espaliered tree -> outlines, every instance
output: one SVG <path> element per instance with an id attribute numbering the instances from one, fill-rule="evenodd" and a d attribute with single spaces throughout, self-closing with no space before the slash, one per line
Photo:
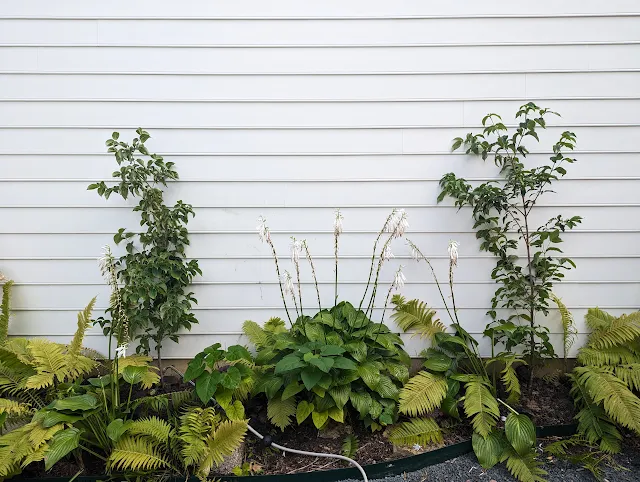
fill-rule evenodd
<path id="1" fill-rule="evenodd" d="M 128 231 L 124 228 L 119 229 L 114 238 L 115 244 L 126 243 L 126 253 L 115 262 L 118 279 L 122 284 L 121 297 L 131 337 L 139 341 L 136 351 L 148 354 L 154 343 L 159 365 L 162 370 L 162 344 L 168 339 L 177 343 L 180 329 L 189 329 L 197 320 L 191 311 L 193 304 L 198 302 L 188 288 L 195 276 L 202 273 L 196 260 L 186 260 L 185 248 L 189 243 L 187 225 L 190 216 L 195 216 L 192 206 L 178 200 L 173 207 L 165 205 L 162 187 L 167 187 L 167 182 L 177 180 L 178 175 L 173 162 L 165 162 L 162 156 L 150 154 L 144 143 L 151 137 L 146 131 L 139 129 L 131 144 L 119 140 L 119 133 L 115 132 L 106 143 L 109 152 L 113 153 L 119 168 L 111 175 L 120 181 L 110 187 L 103 181 L 89 185 L 88 190 L 97 190 L 98 194 L 108 200 L 112 194 L 121 196 L 125 200 L 131 197 L 139 198 L 139 203 L 132 210 L 140 214 L 140 224 L 145 230 L 139 233 Z"/>
<path id="2" fill-rule="evenodd" d="M 484 333 L 495 343 L 502 342 L 509 351 L 520 344 L 528 354 L 530 366 L 529 385 L 532 381 L 534 364 L 542 358 L 556 356 L 549 340 L 549 329 L 536 323 L 538 315 L 548 314 L 553 284 L 563 279 L 565 271 L 576 266 L 572 260 L 563 256 L 558 244 L 562 242 L 561 233 L 576 226 L 582 219 L 578 216 L 566 218 L 558 214 L 539 226 L 533 225 L 535 208 L 542 195 L 551 192 L 551 185 L 566 174 L 565 165 L 576 161 L 563 152 L 574 150 L 576 142 L 575 133 L 564 131 L 552 148 L 551 162 L 538 167 L 526 167 L 524 161 L 530 153 L 524 142 L 534 139 L 539 142 L 538 131 L 546 128 L 545 116 L 557 113 L 528 102 L 516 112 L 517 128 L 511 132 L 498 114 L 489 114 L 482 119 L 484 130 L 478 134 L 469 133 L 465 138 L 455 138 L 452 150 L 463 148 L 467 154 L 479 156 L 485 161 L 491 155 L 502 179 L 489 181 L 474 187 L 468 182 L 452 173 L 445 174 L 440 182 L 441 191 L 438 202 L 448 196 L 453 198 L 457 207 L 471 207 L 477 238 L 481 240 L 481 249 L 491 253 L 498 259 L 491 276 L 499 286 L 492 300 L 492 308 L 488 313 L 494 320 Z M 505 318 L 499 315 L 498 309 L 507 309 L 510 315 Z"/>

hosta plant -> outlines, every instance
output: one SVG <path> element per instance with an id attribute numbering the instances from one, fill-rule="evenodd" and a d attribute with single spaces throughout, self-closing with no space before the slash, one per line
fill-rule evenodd
<path id="1" fill-rule="evenodd" d="M 491 156 L 499 170 L 500 178 L 474 186 L 452 173 L 445 174 L 440 181 L 441 193 L 438 198 L 439 203 L 446 197 L 453 198 L 457 207 L 469 207 L 482 250 L 492 253 L 498 259 L 491 275 L 499 286 L 492 300 L 492 308 L 488 313 L 494 320 L 485 333 L 496 342 L 503 342 L 508 350 L 518 347 L 528 352 L 530 371 L 529 385 L 532 381 L 534 364 L 543 358 L 556 356 L 549 340 L 549 330 L 537 322 L 539 316 L 548 314 L 553 284 L 561 280 L 565 271 L 576 266 L 571 259 L 563 256 L 558 244 L 562 242 L 561 234 L 581 222 L 579 215 L 568 218 L 558 215 L 538 226 L 534 223 L 537 204 L 543 195 L 552 191 L 553 184 L 566 174 L 566 165 L 576 161 L 564 153 L 575 149 L 576 135 L 566 130 L 552 147 L 553 154 L 547 164 L 531 168 L 524 163 L 529 153 L 526 142 L 534 139 L 539 142 L 539 132 L 546 128 L 546 116 L 557 113 L 528 102 L 516 112 L 517 126 L 512 132 L 497 114 L 489 114 L 482 119 L 484 130 L 478 134 L 469 133 L 465 138 L 455 138 L 452 150 L 463 148 L 467 154 L 479 156 L 484 160 Z M 497 309 L 506 309 L 509 315 L 505 319 Z"/>
<path id="2" fill-rule="evenodd" d="M 292 238 L 291 257 L 295 278 L 287 271 L 282 272 L 274 241 L 263 217 L 259 219 L 258 230 L 260 239 L 268 245 L 273 255 L 283 302 L 289 326 L 282 319 L 272 318 L 262 327 L 251 321 L 245 322 L 244 331 L 258 352 L 255 359 L 257 375 L 253 390 L 253 394 L 264 393 L 268 400 L 268 416 L 273 424 L 283 430 L 295 420 L 299 425 L 309 419 L 319 429 L 325 428 L 331 419 L 341 423 L 353 415 L 373 431 L 395 422 L 397 415 L 397 402 L 399 390 L 409 376 L 409 355 L 403 350 L 403 341 L 384 324 L 384 315 L 393 290 L 402 287 L 405 279 L 400 266 L 388 291 L 380 321 L 373 321 L 372 316 L 376 303 L 382 268 L 391 257 L 392 242 L 403 236 L 408 224 L 405 211 L 393 209 L 375 239 L 366 288 L 358 306 L 346 301 L 338 303 L 338 266 L 339 240 L 343 227 L 343 215 L 337 210 L 334 226 L 335 280 L 333 307 L 323 309 L 313 260 L 306 242 Z M 310 310 L 302 298 L 300 259 L 308 259 L 317 295 L 317 309 Z"/>
<path id="3" fill-rule="evenodd" d="M 195 385 L 195 391 L 201 402 L 206 405 L 213 399 L 223 408 L 228 418 L 232 420 L 242 420 L 246 417 L 243 402 L 247 400 L 253 386 L 255 377 L 253 369 L 254 365 L 251 354 L 245 347 L 238 345 L 231 346 L 226 351 L 221 349 L 221 345 L 217 343 L 204 349 L 201 353 L 197 354 L 189 364 L 184 376 L 186 382 L 194 381 Z"/>
<path id="4" fill-rule="evenodd" d="M 481 357 L 478 348 L 478 343 L 461 325 L 456 308 L 453 277 L 458 258 L 457 243 L 451 242 L 449 249 L 450 256 L 449 281 L 451 308 L 438 282 L 445 309 L 451 317 L 450 332 L 445 332 L 441 323 L 434 324 L 435 312 L 418 300 L 407 301 L 397 294 L 393 299 L 395 306 L 393 317 L 403 329 L 411 329 L 431 341 L 431 347 L 423 352 L 424 359 L 423 370 L 409 380 L 399 393 L 399 413 L 410 418 L 393 427 L 390 432 L 390 440 L 397 444 L 425 444 L 442 441 L 441 429 L 430 415 L 437 409 L 456 419 L 468 418 L 473 428 L 472 445 L 479 462 L 485 468 L 489 468 L 500 462 L 506 462 L 506 466 L 517 479 L 526 482 L 542 481 L 545 474 L 536 458 L 535 446 L 536 440 L 535 426 L 529 417 L 515 410 L 521 391 L 515 367 L 525 361 L 511 352 L 500 353 L 486 360 Z M 432 323 L 424 326 L 406 315 L 408 310 L 425 312 Z M 416 259 L 425 262 L 433 270 L 429 261 L 413 243 L 409 242 Z M 501 424 L 501 406 L 507 413 L 503 428 Z M 495 370 L 500 370 L 500 378 L 496 377 Z M 463 414 L 458 410 L 461 405 Z"/>
<path id="5" fill-rule="evenodd" d="M 402 347 L 402 340 L 384 325 L 372 322 L 363 312 L 347 302 L 341 302 L 330 310 L 324 310 L 304 320 L 304 330 L 301 323 L 288 330 L 281 319 L 272 319 L 262 327 L 251 321 L 245 322 L 244 331 L 257 350 L 256 365 L 265 369 L 257 376 L 253 393 L 265 393 L 268 399 L 268 416 L 272 423 L 283 430 L 294 421 L 299 424 L 310 418 L 318 429 L 323 429 L 330 419 L 342 423 L 351 415 L 364 422 L 365 426 L 375 430 L 395 422 L 397 415 L 397 401 L 400 388 L 409 378 L 409 357 Z"/>
<path id="6" fill-rule="evenodd" d="M 623 437 L 618 427 L 623 427 L 640 435 L 640 359 L 640 312 L 616 317 L 596 308 L 588 310 L 585 320 L 591 333 L 587 342 L 579 351 L 577 357 L 578 364 L 571 374 L 572 392 L 578 412 L 577 417 L 579 434 L 591 444 L 598 444 L 602 452 L 615 453 L 620 451 Z"/>

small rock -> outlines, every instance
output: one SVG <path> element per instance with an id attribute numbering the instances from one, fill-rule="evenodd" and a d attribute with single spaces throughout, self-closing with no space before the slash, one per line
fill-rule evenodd
<path id="1" fill-rule="evenodd" d="M 215 471 L 221 475 L 225 475 L 232 474 L 232 470 L 236 467 L 242 466 L 244 458 L 245 450 L 245 443 L 243 442 L 231 455 L 225 458 L 223 462 Z"/>

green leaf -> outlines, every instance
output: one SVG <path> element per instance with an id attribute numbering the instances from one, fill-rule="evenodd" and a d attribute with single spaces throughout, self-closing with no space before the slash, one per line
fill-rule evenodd
<path id="1" fill-rule="evenodd" d="M 437 372 L 445 372 L 451 367 L 452 363 L 452 359 L 449 357 L 441 353 L 437 353 L 429 356 L 423 364 L 424 368 Z"/>
<path id="2" fill-rule="evenodd" d="M 365 383 L 370 389 L 375 390 L 380 376 L 380 372 L 378 368 L 372 363 L 367 362 L 357 367 L 358 373 L 362 379 Z"/>
<path id="3" fill-rule="evenodd" d="M 196 393 L 204 405 L 207 404 L 211 399 L 215 393 L 222 378 L 221 372 L 216 371 L 214 372 L 206 372 L 196 379 Z"/>
<path id="4" fill-rule="evenodd" d="M 201 353 L 196 356 L 196 358 L 189 363 L 184 375 L 184 381 L 188 382 L 198 378 L 206 369 L 204 362 L 204 353 Z"/>
<path id="5" fill-rule="evenodd" d="M 227 416 L 230 420 L 235 421 L 240 421 L 245 419 L 245 412 L 243 404 L 238 400 L 234 400 L 233 404 L 229 405 L 224 409 Z"/>
<path id="6" fill-rule="evenodd" d="M 49 470 L 61 459 L 77 448 L 78 448 L 80 439 L 81 431 L 74 427 L 70 427 L 55 434 L 50 442 L 44 458 L 45 464 L 45 470 Z"/>
<path id="7" fill-rule="evenodd" d="M 320 354 L 324 356 L 332 356 L 341 355 L 346 352 L 345 348 L 335 345 L 326 345 L 321 348 Z"/>
<path id="8" fill-rule="evenodd" d="M 234 390 L 234 389 L 238 388 L 242 380 L 242 377 L 239 369 L 234 366 L 230 366 L 223 374 L 221 381 L 222 386 L 228 389 Z"/>
<path id="9" fill-rule="evenodd" d="M 351 391 L 351 387 L 350 384 L 347 385 L 336 386 L 329 389 L 328 392 L 333 399 L 337 406 L 341 408 L 344 407 L 349 400 L 349 396 Z"/>
<path id="10" fill-rule="evenodd" d="M 483 437 L 477 433 L 473 433 L 472 438 L 472 444 L 474 452 L 481 466 L 485 469 L 489 469 L 498 463 L 503 452 L 505 443 L 501 432 L 494 430 L 485 437 Z"/>
<path id="11" fill-rule="evenodd" d="M 536 430 L 534 425 L 530 418 L 522 413 L 517 415 L 512 412 L 508 416 L 505 425 L 505 430 L 506 436 L 516 452 L 521 456 L 526 455 L 535 446 L 536 438 Z"/>
<path id="12" fill-rule="evenodd" d="M 349 358 L 342 357 L 338 357 L 334 359 L 333 369 L 334 368 L 338 369 L 351 370 L 356 370 L 357 366 L 353 361 L 348 359 Z"/>
<path id="13" fill-rule="evenodd" d="M 44 428 L 49 428 L 54 426 L 60 423 L 73 423 L 83 419 L 85 415 L 73 415 L 67 414 L 53 410 L 42 411 L 43 416 L 41 420 L 41 423 Z"/>
<path id="14" fill-rule="evenodd" d="M 74 396 L 63 399 L 56 400 L 46 407 L 53 410 L 85 411 L 92 410 L 98 407 L 98 402 L 94 395 L 87 394 Z"/>
<path id="15" fill-rule="evenodd" d="M 286 386 L 282 394 L 281 399 L 284 400 L 296 395 L 302 391 L 306 388 L 295 380 Z"/>
<path id="16" fill-rule="evenodd" d="M 304 361 L 300 359 L 297 355 L 288 355 L 283 358 L 276 364 L 275 369 L 275 374 L 285 373 L 305 366 Z"/>
<path id="17" fill-rule="evenodd" d="M 313 389 L 323 376 L 323 372 L 315 368 L 311 367 L 306 367 L 301 373 L 301 377 L 304 384 L 307 390 Z"/>
<path id="18" fill-rule="evenodd" d="M 121 418 L 113 420 L 107 427 L 106 430 L 107 435 L 112 441 L 117 442 L 120 438 L 126 431 L 130 423 L 129 421 L 125 423 Z"/>
<path id="19" fill-rule="evenodd" d="M 344 410 L 341 408 L 335 407 L 333 407 L 328 410 L 328 414 L 330 418 L 340 423 L 344 423 Z"/>
<path id="20" fill-rule="evenodd" d="M 97 378 L 91 378 L 87 380 L 92 386 L 99 388 L 105 388 L 109 386 L 112 382 L 112 377 L 110 374 Z"/>
<path id="21" fill-rule="evenodd" d="M 231 361 L 244 360 L 252 363 L 252 357 L 250 353 L 245 346 L 238 345 L 234 345 L 227 348 L 226 360 Z"/>
<path id="22" fill-rule="evenodd" d="M 134 385 L 141 382 L 144 375 L 148 371 L 148 367 L 144 366 L 137 366 L 131 365 L 125 367 L 122 371 L 122 376 L 123 380 L 131 385 Z"/>
<path id="23" fill-rule="evenodd" d="M 327 357 L 323 357 L 319 358 L 311 358 L 308 363 L 315 366 L 327 374 L 329 372 L 334 364 L 334 359 Z"/>
<path id="24" fill-rule="evenodd" d="M 299 402 L 297 407 L 296 414 L 296 418 L 298 425 L 305 421 L 308 417 L 314 410 L 314 404 L 303 400 Z"/>
<path id="25" fill-rule="evenodd" d="M 327 411 L 319 412 L 313 411 L 312 414 L 312 419 L 314 424 L 317 429 L 321 429 L 325 424 L 327 421 L 329 417 L 329 412 Z"/>

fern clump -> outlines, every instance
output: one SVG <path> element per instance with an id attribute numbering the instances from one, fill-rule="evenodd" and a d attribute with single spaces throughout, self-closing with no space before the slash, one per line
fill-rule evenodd
<path id="1" fill-rule="evenodd" d="M 640 435 L 640 399 L 637 395 L 640 384 L 640 312 L 615 317 L 597 308 L 591 308 L 585 318 L 587 325 L 592 331 L 586 344 L 578 351 L 577 360 L 579 364 L 570 376 L 573 386 L 571 391 L 578 409 L 577 419 L 580 436 L 591 445 L 599 445 L 600 450 L 606 453 L 615 453 L 621 450 L 622 435 L 617 427 L 623 427 Z"/>

